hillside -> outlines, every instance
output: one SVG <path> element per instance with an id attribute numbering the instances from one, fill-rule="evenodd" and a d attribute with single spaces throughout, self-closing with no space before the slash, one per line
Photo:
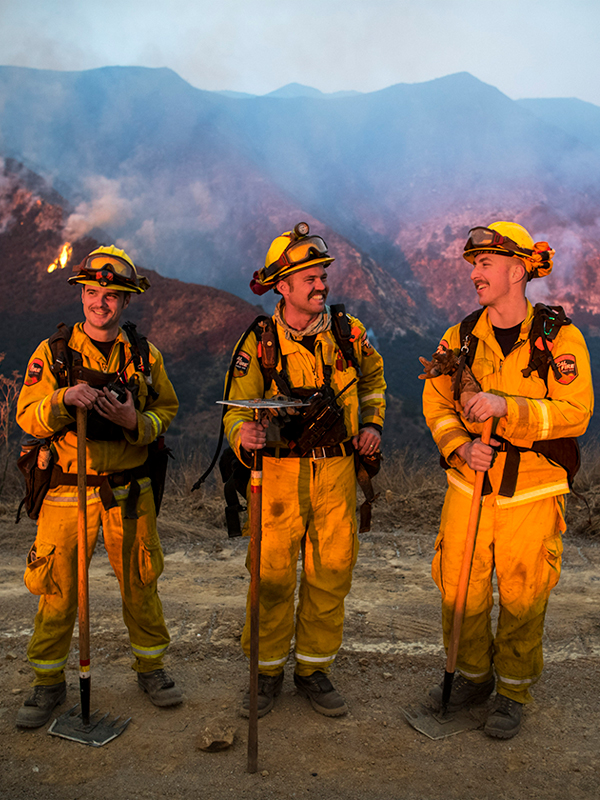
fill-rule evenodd
<path id="1" fill-rule="evenodd" d="M 17 368 L 22 374 L 33 350 L 61 321 L 70 324 L 82 318 L 79 292 L 65 281 L 72 267 L 100 243 L 111 243 L 107 235 L 97 230 L 98 238 L 87 236 L 72 241 L 73 252 L 65 268 L 48 272 L 66 241 L 70 206 L 39 177 L 16 162 L 7 159 L 0 174 L 0 352 L 7 353 L 1 369 L 7 375 Z M 166 277 L 138 262 L 139 271 L 150 279 L 151 289 L 141 297 L 134 297 L 126 315 L 162 351 L 169 374 L 181 401 L 181 410 L 169 432 L 187 452 L 201 443 L 204 449 L 211 448 L 217 434 L 220 409 L 215 402 L 222 397 L 224 377 L 235 342 L 262 308 L 220 289 Z M 381 271 L 376 263 L 367 259 L 360 268 L 350 247 L 331 269 L 332 301 L 337 301 L 336 282 L 342 280 L 348 292 L 355 291 L 358 299 L 350 308 L 373 325 L 381 320 L 378 344 L 385 357 L 389 390 L 388 445 L 421 440 L 426 447 L 430 446 L 420 409 L 421 384 L 416 379 L 419 353 L 429 354 L 437 346 L 435 337 L 421 335 L 397 323 L 389 333 L 385 323 L 386 313 L 394 319 L 394 307 L 404 304 L 417 314 L 417 304 L 398 286 L 396 295 L 390 286 L 383 293 Z M 355 273 L 362 268 L 364 277 L 359 281 Z M 404 319 L 402 310 L 397 312 L 398 321 Z M 263 298 L 272 305 L 273 296 Z"/>
<path id="2" fill-rule="evenodd" d="M 401 84 L 368 94 L 325 95 L 308 87 L 290 85 L 263 97 L 195 90 L 169 69 L 109 67 L 77 73 L 0 66 L 0 154 L 16 158 L 44 177 L 72 204 L 65 228 L 71 238 L 93 235 L 96 226 L 122 242 L 142 264 L 158 264 L 163 275 L 224 289 L 252 301 L 247 283 L 272 238 L 303 218 L 324 235 L 337 259 L 337 297 L 359 312 L 378 337 L 438 332 L 446 319 L 457 320 L 472 306 L 460 250 L 469 227 L 506 217 L 530 226 L 535 239 L 548 239 L 557 251 L 555 275 L 536 291 L 594 316 L 600 308 L 600 288 L 596 282 L 600 245 L 596 222 L 600 200 L 600 153 L 597 143 L 599 108 L 573 100 L 513 100 L 465 72 L 420 84 Z"/>

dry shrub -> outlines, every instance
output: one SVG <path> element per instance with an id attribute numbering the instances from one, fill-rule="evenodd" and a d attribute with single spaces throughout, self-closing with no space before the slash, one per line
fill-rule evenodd
<path id="1" fill-rule="evenodd" d="M 200 488 L 192 493 L 192 487 L 211 462 L 212 454 L 205 445 L 198 443 L 193 447 L 189 442 L 174 448 L 174 459 L 169 462 L 164 496 L 160 514 L 159 530 L 163 543 L 175 542 L 187 545 L 201 542 L 212 541 L 217 550 L 221 541 L 226 537 L 225 506 L 219 469 L 217 464 L 212 474 Z"/>
<path id="2" fill-rule="evenodd" d="M 581 451 L 581 466 L 574 483 L 574 491 L 568 500 L 566 517 L 568 533 L 588 537 L 594 537 L 600 533 L 600 442 L 596 439 L 591 439 L 584 444 Z"/>
<path id="3" fill-rule="evenodd" d="M 407 448 L 385 455 L 380 472 L 374 480 L 375 491 L 380 493 L 380 497 L 373 509 L 373 526 L 386 530 L 400 528 L 409 529 L 438 525 L 446 486 L 445 474 L 437 458 Z"/>

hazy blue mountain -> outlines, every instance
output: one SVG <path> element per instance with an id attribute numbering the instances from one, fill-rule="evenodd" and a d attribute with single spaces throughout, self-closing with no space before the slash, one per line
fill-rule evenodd
<path id="1" fill-rule="evenodd" d="M 544 98 L 542 99 L 524 99 L 517 101 L 522 107 L 530 111 L 548 124 L 553 125 L 592 148 L 600 149 L 600 106 L 574 98 Z"/>
<path id="2" fill-rule="evenodd" d="M 195 89 L 170 70 L 116 67 L 79 72 L 57 72 L 0 66 L 0 155 L 14 157 L 51 181 L 74 208 L 63 232 L 74 239 L 102 229 L 143 263 L 156 264 L 165 275 L 224 288 L 251 300 L 248 283 L 253 271 L 261 266 L 270 240 L 303 218 L 324 235 L 338 259 L 330 272 L 336 295 L 371 317 L 375 331 L 393 335 L 440 326 L 439 318 L 457 319 L 476 302 L 460 252 L 468 228 L 497 219 L 514 219 L 530 226 L 536 239 L 545 239 L 558 249 L 554 274 L 535 293 L 575 306 L 581 301 L 589 314 L 600 313 L 600 261 L 600 234 L 595 225 L 600 201 L 600 153 L 593 143 L 596 107 L 571 101 L 550 119 L 541 113 L 547 101 L 514 101 L 468 74 L 461 73 L 420 84 L 400 84 L 372 93 L 333 98 L 308 87 L 290 85 L 266 96 L 242 98 Z"/>
<path id="3" fill-rule="evenodd" d="M 354 91 L 341 91 L 330 93 L 325 93 L 318 89 L 297 83 L 291 83 L 262 96 L 273 98 L 285 98 L 290 99 L 304 97 L 326 99 L 355 96 L 361 93 Z"/>

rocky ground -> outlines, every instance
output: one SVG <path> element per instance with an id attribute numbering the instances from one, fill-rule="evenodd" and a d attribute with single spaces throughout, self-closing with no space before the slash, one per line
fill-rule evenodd
<path id="1" fill-rule="evenodd" d="M 491 740 L 478 729 L 435 742 L 416 732 L 404 719 L 402 708 L 417 704 L 444 672 L 437 592 L 428 572 L 435 531 L 434 514 L 424 520 L 409 512 L 399 516 L 396 529 L 364 535 L 347 612 L 345 640 L 335 668 L 334 681 L 349 702 L 350 714 L 337 720 L 321 717 L 294 691 L 290 665 L 276 709 L 259 722 L 259 773 L 251 775 L 246 772 L 247 722 L 237 715 L 248 669 L 239 648 L 248 580 L 244 565 L 245 542 L 230 539 L 210 525 L 201 527 L 188 515 L 178 514 L 172 504 L 161 519 L 167 565 L 159 587 L 173 641 L 169 654 L 169 669 L 185 691 L 186 703 L 174 709 L 155 709 L 136 685 L 120 610 L 117 585 L 102 546 L 97 547 L 90 574 L 92 649 L 92 707 L 133 718 L 122 736 L 102 748 L 88 747 L 47 735 L 46 728 L 22 732 L 13 726 L 17 711 L 27 694 L 31 677 L 25 654 L 37 603 L 22 583 L 23 562 L 35 530 L 29 519 L 15 527 L 8 511 L 0 519 L 0 797 L 15 800 L 101 800 L 177 798 L 313 798 L 354 800 L 464 800 L 540 798 L 590 799 L 598 797 L 600 761 L 597 732 L 600 727 L 600 541 L 566 537 L 563 579 L 550 599 L 545 638 L 546 670 L 535 690 L 536 702 L 528 708 L 521 735 L 510 741 Z M 234 746 L 214 754 L 197 748 L 202 728 L 218 723 L 235 727 Z M 68 667 L 69 702 L 76 703 L 78 692 L 77 638 Z"/>

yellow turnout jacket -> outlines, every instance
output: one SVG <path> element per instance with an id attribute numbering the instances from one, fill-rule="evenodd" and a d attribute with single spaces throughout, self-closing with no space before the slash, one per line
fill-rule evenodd
<path id="1" fill-rule="evenodd" d="M 150 362 L 152 386 L 159 396 L 154 400 L 149 394 L 145 377 L 130 363 L 125 371 L 124 380 L 134 376 L 139 388 L 137 418 L 137 431 L 123 431 L 123 439 L 115 441 L 87 440 L 87 474 L 102 474 L 134 468 L 144 463 L 147 457 L 147 446 L 168 428 L 178 409 L 178 400 L 164 367 L 162 354 L 150 343 Z M 44 340 L 38 347 L 29 361 L 25 382 L 19 397 L 17 411 L 17 422 L 26 433 L 39 438 L 44 438 L 59 434 L 53 443 L 57 454 L 57 464 L 67 473 L 77 473 L 77 437 L 75 431 L 65 429 L 75 421 L 75 408 L 64 404 L 64 396 L 68 387 L 60 388 L 50 368 L 54 360 L 48 341 Z M 84 367 L 106 373 L 115 372 L 119 369 L 120 342 L 124 345 L 126 362 L 131 354 L 131 346 L 125 332 L 121 328 L 107 361 L 83 330 L 82 322 L 74 326 L 68 346 L 82 355 Z"/>
<path id="2" fill-rule="evenodd" d="M 495 422 L 495 434 L 520 447 L 529 448 L 535 441 L 580 436 L 585 432 L 593 411 L 594 403 L 589 354 L 582 334 L 573 324 L 562 327 L 555 338 L 551 352 L 561 373 L 558 381 L 550 367 L 546 384 L 536 371 L 526 378 L 522 372 L 529 364 L 530 350 L 528 338 L 533 319 L 533 307 L 527 302 L 527 315 L 521 326 L 519 338 L 510 353 L 505 357 L 495 337 L 486 308 L 472 331 L 479 340 L 471 369 L 484 391 L 506 397 L 508 414 Z M 460 405 L 454 402 L 450 376 L 442 376 L 424 381 L 423 408 L 427 424 L 440 451 L 450 466 L 447 472 L 448 483 L 470 496 L 475 474 L 455 452 L 460 445 L 471 440 L 470 434 L 480 435 L 483 424 L 467 422 Z M 524 504 L 542 498 L 566 494 L 569 490 L 566 471 L 540 454 L 528 450 L 521 454 L 516 490 L 513 497 L 497 497 L 498 505 L 507 506 Z M 499 453 L 488 474 L 495 494 L 499 491 L 507 453 Z M 461 348 L 459 325 L 455 325 L 446 332 L 442 342 L 452 349 Z"/>

